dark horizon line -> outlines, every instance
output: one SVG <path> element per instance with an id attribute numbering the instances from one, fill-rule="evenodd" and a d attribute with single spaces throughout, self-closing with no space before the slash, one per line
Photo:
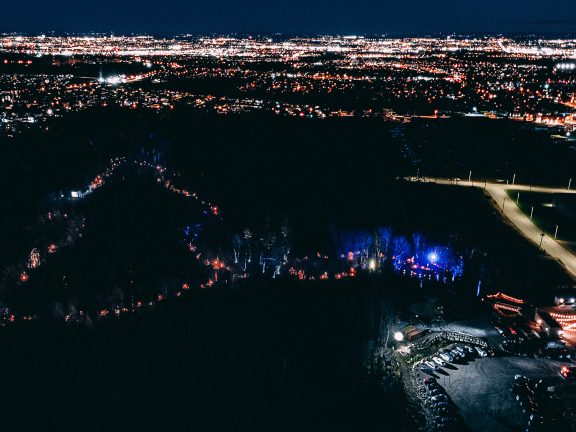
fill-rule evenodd
<path id="1" fill-rule="evenodd" d="M 402 38 L 442 38 L 451 37 L 455 38 L 484 37 L 535 38 L 576 38 L 576 32 L 556 31 L 544 31 L 540 32 L 530 31 L 496 32 L 473 32 L 467 33 L 463 32 L 401 33 L 396 32 L 388 33 L 339 33 L 335 32 L 325 33 L 295 32 L 221 32 L 180 32 L 176 33 L 160 32 L 126 32 L 104 31 L 87 31 L 83 32 L 50 30 L 44 31 L 15 31 L 0 28 L 0 36 L 19 36 L 36 37 L 44 35 L 56 37 L 75 36 L 96 36 L 105 37 L 109 36 L 126 37 L 148 36 L 155 38 L 213 37 L 223 37 L 254 38 L 277 37 L 286 38 L 309 37 L 354 37 L 387 39 Z"/>

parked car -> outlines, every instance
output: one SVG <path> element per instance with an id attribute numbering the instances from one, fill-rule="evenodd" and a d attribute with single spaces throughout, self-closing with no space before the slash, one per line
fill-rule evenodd
<path id="1" fill-rule="evenodd" d="M 453 360 L 452 356 L 449 356 L 445 353 L 441 353 L 443 352 L 439 353 L 439 356 L 444 362 L 449 363 L 453 361 Z"/>
<path id="2" fill-rule="evenodd" d="M 461 360 L 465 358 L 464 354 L 461 352 L 455 349 L 454 349 L 450 352 L 454 355 L 455 359 Z"/>
<path id="3" fill-rule="evenodd" d="M 434 372 L 434 370 L 424 364 L 421 364 L 419 367 L 420 370 L 425 373 L 429 374 L 433 374 Z"/>
<path id="4" fill-rule="evenodd" d="M 430 400 L 433 402 L 443 402 L 441 401 L 447 402 L 448 400 L 448 396 L 444 393 L 438 395 L 430 397 Z"/>
<path id="5" fill-rule="evenodd" d="M 479 356 L 483 357 L 487 357 L 487 353 L 483 349 L 478 346 L 475 347 L 475 348 L 479 355 Z"/>
<path id="6" fill-rule="evenodd" d="M 449 358 L 448 362 L 453 362 L 454 360 L 454 356 L 449 349 L 444 349 L 439 352 L 445 355 Z"/>
<path id="7" fill-rule="evenodd" d="M 429 389 L 429 392 L 430 396 L 436 396 L 441 394 L 445 394 L 445 392 L 443 388 L 440 387 L 438 388 Z"/>
<path id="8" fill-rule="evenodd" d="M 431 359 L 439 366 L 442 367 L 444 367 L 446 364 L 440 357 L 436 356 Z"/>

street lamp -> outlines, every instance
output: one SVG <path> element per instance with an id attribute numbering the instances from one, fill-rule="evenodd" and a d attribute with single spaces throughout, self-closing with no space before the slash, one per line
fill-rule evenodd
<path id="1" fill-rule="evenodd" d="M 395 332 L 393 336 L 396 341 L 399 342 L 403 341 L 404 340 L 404 336 L 402 332 Z"/>

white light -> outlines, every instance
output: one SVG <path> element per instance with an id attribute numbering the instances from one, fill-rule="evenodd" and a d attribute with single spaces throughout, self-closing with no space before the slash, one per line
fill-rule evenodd
<path id="1" fill-rule="evenodd" d="M 404 336 L 402 332 L 395 332 L 393 336 L 396 341 L 400 342 L 404 340 Z"/>
<path id="2" fill-rule="evenodd" d="M 376 268 L 376 260 L 373 258 L 369 260 L 368 267 L 370 271 L 374 271 Z"/>

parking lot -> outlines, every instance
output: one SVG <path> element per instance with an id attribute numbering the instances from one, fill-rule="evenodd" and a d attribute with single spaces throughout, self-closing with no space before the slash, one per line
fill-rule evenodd
<path id="1" fill-rule="evenodd" d="M 439 384 L 443 387 L 458 409 L 460 415 L 471 431 L 516 431 L 525 429 L 527 422 L 527 414 L 523 413 L 520 405 L 511 390 L 515 374 L 521 374 L 534 379 L 544 379 L 544 383 L 548 386 L 567 386 L 559 374 L 560 367 L 564 363 L 544 358 L 514 357 L 480 357 L 476 356 L 458 364 L 449 364 L 431 374 L 420 372 L 421 378 L 435 376 Z"/>

